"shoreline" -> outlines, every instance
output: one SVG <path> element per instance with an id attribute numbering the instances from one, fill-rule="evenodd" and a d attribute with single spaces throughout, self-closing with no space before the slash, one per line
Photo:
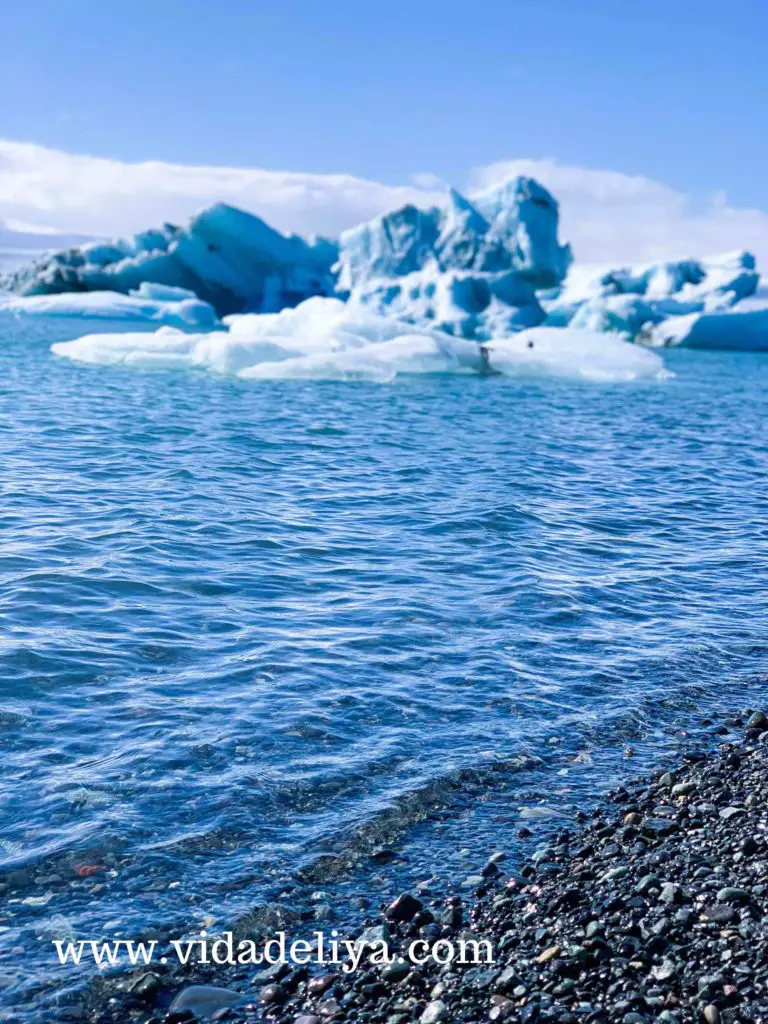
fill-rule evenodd
<path id="1" fill-rule="evenodd" d="M 151 968 L 102 979 L 90 986 L 82 1020 L 95 1024 L 182 1024 L 196 1020 L 266 1021 L 283 1024 L 359 1021 L 374 1024 L 505 1021 L 515 1024 L 652 1024 L 687 1024 L 763 1024 L 768 1016 L 768 715 L 755 711 L 747 724 L 736 717 L 725 722 L 732 729 L 747 725 L 740 742 L 721 742 L 713 753 L 690 749 L 677 769 L 660 771 L 612 791 L 590 816 L 579 811 L 574 829 L 562 829 L 529 858 L 508 871 L 502 850 L 491 856 L 466 893 L 433 905 L 428 887 L 402 895 L 379 914 L 365 918 L 364 928 L 385 936 L 395 955 L 416 939 L 491 940 L 495 964 L 372 965 L 347 974 L 340 969 L 310 974 L 308 967 L 280 963 L 265 969 L 237 967 Z M 281 921 L 241 921 L 240 937 L 266 926 L 275 933 Z"/>

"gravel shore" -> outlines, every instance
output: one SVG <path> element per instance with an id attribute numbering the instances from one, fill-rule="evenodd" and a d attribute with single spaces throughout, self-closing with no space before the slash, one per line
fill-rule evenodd
<path id="1" fill-rule="evenodd" d="M 725 723 L 744 734 L 738 742 L 722 743 L 714 753 L 689 750 L 680 766 L 611 793 L 602 806 L 552 837 L 528 862 L 509 870 L 501 850 L 492 856 L 458 897 L 432 904 L 428 890 L 405 894 L 364 923 L 368 938 L 384 937 L 395 958 L 416 939 L 490 940 L 496 963 L 415 965 L 396 961 L 385 967 L 364 964 L 352 974 L 282 963 L 258 972 L 254 968 L 200 969 L 184 979 L 178 970 L 135 972 L 111 990 L 112 1004 L 103 1004 L 111 983 L 106 982 L 84 1018 L 90 1022 L 132 1024 L 183 1024 L 197 1020 L 299 1024 L 357 1021 L 372 1024 L 507 1021 L 511 1024 L 651 1024 L 768 1022 L 768 716 L 756 711 L 749 718 Z"/>

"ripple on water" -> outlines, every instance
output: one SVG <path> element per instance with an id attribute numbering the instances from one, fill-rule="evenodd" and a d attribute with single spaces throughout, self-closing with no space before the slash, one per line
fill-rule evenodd
<path id="1" fill-rule="evenodd" d="M 15 905 L 9 935 L 26 955 L 1 965 L 21 974 L 5 1000 L 54 973 L 38 939 L 58 916 L 77 934 L 102 934 L 107 921 L 127 935 L 157 924 L 237 912 L 273 890 L 291 869 L 375 839 L 400 842 L 408 828 L 447 810 L 445 832 L 413 832 L 417 850 L 451 849 L 453 820 L 463 843 L 492 848 L 499 820 L 515 821 L 526 791 L 565 801 L 596 786 L 629 741 L 661 750 L 665 729 L 682 713 L 728 706 L 766 662 L 765 401 L 768 359 L 711 353 L 670 353 L 674 380 L 617 387 L 500 379 L 424 378 L 382 386 L 362 383 L 244 382 L 82 367 L 49 356 L 50 338 L 40 324 L 2 336 L 2 423 L 0 744 L 3 760 L 1 869 L 43 864 L 53 895 L 48 903 Z M 83 862 L 104 868 L 95 881 L 76 874 Z M 33 874 L 23 896 L 38 897 Z"/>

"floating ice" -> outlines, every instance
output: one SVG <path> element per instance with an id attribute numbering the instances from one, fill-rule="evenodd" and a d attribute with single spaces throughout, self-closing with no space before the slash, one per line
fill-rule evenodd
<path id="1" fill-rule="evenodd" d="M 685 316 L 672 317 L 652 329 L 646 341 L 648 345 L 658 347 L 688 347 L 693 348 L 744 351 L 768 351 L 768 303 L 764 308 L 732 309 L 719 312 L 693 314 Z"/>
<path id="2" fill-rule="evenodd" d="M 168 225 L 136 234 L 132 239 L 89 243 L 47 256 L 8 277 L 7 288 L 26 296 L 76 292 L 107 291 L 129 294 L 147 283 L 189 290 L 223 315 L 247 309 L 268 311 L 294 305 L 311 295 L 328 294 L 334 289 L 330 268 L 337 256 L 336 244 L 322 239 L 307 241 L 297 236 L 284 236 L 253 214 L 219 203 L 199 213 L 183 228 Z"/>
<path id="3" fill-rule="evenodd" d="M 45 316 L 83 318 L 127 322 L 147 322 L 186 328 L 213 329 L 218 325 L 218 319 L 213 308 L 190 292 L 183 289 L 144 284 L 129 296 L 107 291 L 25 296 L 0 295 L 0 312 L 5 311 L 20 316 Z"/>
<path id="4" fill-rule="evenodd" d="M 515 178 L 471 201 L 451 189 L 446 206 L 425 210 L 409 205 L 343 233 L 338 266 L 338 290 L 375 312 L 395 316 L 421 326 L 432 326 L 463 338 L 485 339 L 537 324 L 545 317 L 534 292 L 537 287 L 551 287 L 562 280 L 570 260 L 570 250 L 557 242 L 558 206 L 552 195 L 530 178 Z"/>
<path id="5" fill-rule="evenodd" d="M 656 354 L 622 340 L 616 335 L 572 328 L 556 328 L 540 326 L 489 342 L 487 346 L 490 366 L 496 371 L 508 376 L 540 375 L 577 378 L 598 382 L 616 382 L 646 379 L 663 379 L 669 375 L 661 361 L 648 361 L 646 356 Z"/>
<path id="6" fill-rule="evenodd" d="M 681 347 L 741 351 L 768 351 L 768 284 L 757 286 L 749 297 L 741 299 L 737 305 L 721 307 L 711 302 L 705 305 L 704 311 L 670 316 L 649 329 L 644 330 L 638 340 L 651 347 Z"/>
<path id="7" fill-rule="evenodd" d="M 300 374 L 313 375 L 370 373 L 425 372 L 426 366 L 448 366 L 444 337 L 492 343 L 538 326 L 612 335 L 647 346 L 675 345 L 764 348 L 762 318 L 720 319 L 735 306 L 746 315 L 759 281 L 752 254 L 737 251 L 703 260 L 687 259 L 616 268 L 571 266 L 571 249 L 558 241 L 558 204 L 548 191 L 531 178 L 515 177 L 469 199 L 451 189 L 444 205 L 424 210 L 410 204 L 344 232 L 340 243 L 282 235 L 256 216 L 220 203 L 195 216 L 184 229 L 167 224 L 138 234 L 128 241 L 91 241 L 47 257 L 5 279 L 22 298 L 0 299 L 0 307 L 17 312 L 145 321 L 177 327 L 214 328 L 217 314 L 277 314 L 314 298 L 337 295 L 348 300 L 350 323 L 370 325 L 371 316 L 400 324 L 396 338 L 411 340 L 396 353 L 389 335 L 386 352 L 366 347 L 365 357 L 347 347 L 328 349 L 290 338 L 291 356 L 252 361 L 250 375 Z M 311 305 L 309 332 L 325 331 L 327 316 Z M 416 338 L 429 339 L 432 355 L 412 347 Z M 574 338 L 559 341 L 563 354 Z M 411 365 L 423 368 L 406 372 L 405 352 Z M 154 350 L 145 358 L 170 358 Z M 348 341 L 349 327 L 338 328 Z"/>
<path id="8" fill-rule="evenodd" d="M 632 340 L 669 318 L 728 309 L 754 293 L 759 280 L 754 257 L 748 252 L 733 252 L 699 261 L 693 260 L 654 263 L 617 269 L 574 267 L 560 290 L 540 298 L 546 312 L 546 324 L 552 326 L 570 326 L 602 331 L 615 331 Z"/>
<path id="9" fill-rule="evenodd" d="M 232 316 L 225 319 L 229 331 L 192 335 L 166 327 L 152 333 L 95 334 L 51 346 L 55 354 L 98 366 L 119 364 L 144 369 L 198 369 L 250 379 L 363 379 L 387 382 L 402 374 L 483 374 L 567 376 L 596 381 L 623 381 L 664 377 L 663 363 L 656 354 L 611 336 L 573 330 L 534 328 L 483 346 L 433 329 L 418 329 L 395 318 L 378 316 L 362 307 L 332 299 L 314 298 L 278 314 Z"/>

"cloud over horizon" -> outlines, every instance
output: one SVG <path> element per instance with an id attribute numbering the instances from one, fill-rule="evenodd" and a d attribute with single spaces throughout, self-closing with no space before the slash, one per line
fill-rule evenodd
<path id="1" fill-rule="evenodd" d="M 178 222 L 218 199 L 248 209 L 285 232 L 332 234 L 407 202 L 428 206 L 440 201 L 443 191 L 440 180 L 428 171 L 414 175 L 411 183 L 395 186 L 346 174 L 318 174 L 213 166 L 194 166 L 155 161 L 134 163 L 70 153 L 31 143 L 0 140 L 0 224 L 47 232 L 78 233 L 102 236 L 123 235 L 167 221 Z M 572 243 L 577 261 L 616 263 L 709 254 L 743 247 L 757 254 L 759 266 L 768 266 L 768 212 L 732 206 L 721 193 L 702 204 L 662 183 L 637 175 L 565 165 L 553 159 L 513 159 L 470 170 L 468 182 L 458 184 L 466 191 L 477 191 L 516 173 L 533 176 L 553 192 L 561 205 L 561 238 Z"/>
<path id="2" fill-rule="evenodd" d="M 694 201 L 692 197 L 643 176 L 564 165 L 552 159 L 538 160 L 521 159 L 501 162 L 473 170 L 469 185 L 476 190 L 487 187 L 515 174 L 532 175 L 552 192 L 560 202 L 562 238 L 572 242 L 577 260 L 596 262 L 648 261 L 667 258 L 701 257 L 735 249 L 747 249 L 758 257 L 758 267 L 768 268 L 768 215 L 765 211 L 731 206 L 724 192 L 713 195 L 704 203 Z"/>

